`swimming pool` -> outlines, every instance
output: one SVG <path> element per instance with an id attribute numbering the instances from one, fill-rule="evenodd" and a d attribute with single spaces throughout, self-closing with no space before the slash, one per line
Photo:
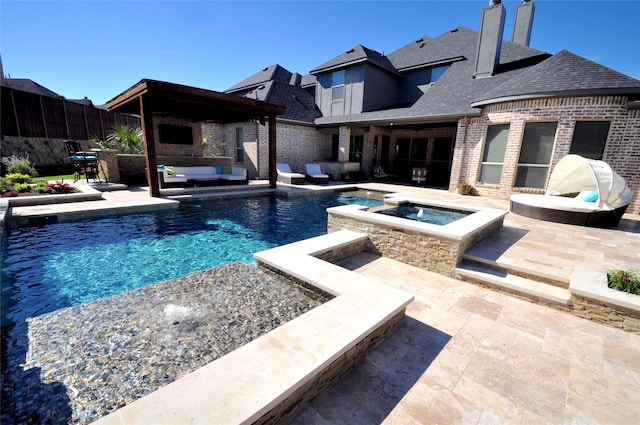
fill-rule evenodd
<path id="1" fill-rule="evenodd" d="M 90 302 L 103 297 L 119 294 L 148 285 L 237 261 L 254 264 L 253 253 L 259 251 L 326 233 L 327 223 L 326 207 L 355 203 L 371 207 L 383 204 L 380 196 L 369 196 L 365 193 L 349 192 L 293 197 L 269 196 L 231 199 L 187 204 L 176 211 L 117 216 L 74 222 L 22 227 L 10 227 L 4 234 L 1 270 L 2 276 L 2 300 L 1 313 L 3 326 L 61 308 Z"/>

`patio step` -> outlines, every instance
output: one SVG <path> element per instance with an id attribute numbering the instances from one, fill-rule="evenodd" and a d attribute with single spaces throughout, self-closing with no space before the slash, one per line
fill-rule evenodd
<path id="1" fill-rule="evenodd" d="M 468 261 L 463 261 L 456 268 L 456 274 L 463 279 L 480 283 L 499 288 L 507 292 L 514 293 L 531 299 L 543 301 L 564 306 L 569 306 L 571 295 L 568 289 L 559 287 L 548 283 L 520 276 L 502 268 Z"/>

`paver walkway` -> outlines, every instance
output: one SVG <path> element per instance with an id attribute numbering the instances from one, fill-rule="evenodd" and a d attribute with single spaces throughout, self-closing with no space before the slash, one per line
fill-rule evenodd
<path id="1" fill-rule="evenodd" d="M 602 325 L 499 292 L 449 278 L 369 254 L 363 254 L 346 261 L 343 266 L 414 294 L 416 300 L 407 308 L 407 320 L 400 329 L 367 356 L 366 360 L 335 385 L 319 395 L 294 423 L 298 425 L 355 424 L 602 424 L 631 424 L 640 422 L 640 336 Z"/>

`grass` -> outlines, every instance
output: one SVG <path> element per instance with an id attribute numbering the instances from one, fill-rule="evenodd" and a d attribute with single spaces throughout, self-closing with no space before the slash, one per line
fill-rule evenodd
<path id="1" fill-rule="evenodd" d="M 74 174 L 63 174 L 65 175 L 43 176 L 39 176 L 33 179 L 33 182 L 36 183 L 40 181 L 45 181 L 43 182 L 52 181 L 65 181 L 65 182 L 74 180 Z"/>

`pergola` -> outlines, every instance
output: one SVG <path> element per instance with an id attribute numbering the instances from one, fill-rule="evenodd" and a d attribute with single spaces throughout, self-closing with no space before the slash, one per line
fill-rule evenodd
<path id="1" fill-rule="evenodd" d="M 261 101 L 198 88 L 153 80 L 143 79 L 131 88 L 106 103 L 107 110 L 140 115 L 142 124 L 147 173 L 151 196 L 156 197 L 161 193 L 156 173 L 157 165 L 157 157 L 154 137 L 152 117 L 155 113 L 176 118 L 190 119 L 193 123 L 208 120 L 220 123 L 244 122 L 252 119 L 269 120 L 269 181 L 272 188 L 276 187 L 277 172 L 276 167 L 276 116 L 285 113 L 286 107 Z"/>

